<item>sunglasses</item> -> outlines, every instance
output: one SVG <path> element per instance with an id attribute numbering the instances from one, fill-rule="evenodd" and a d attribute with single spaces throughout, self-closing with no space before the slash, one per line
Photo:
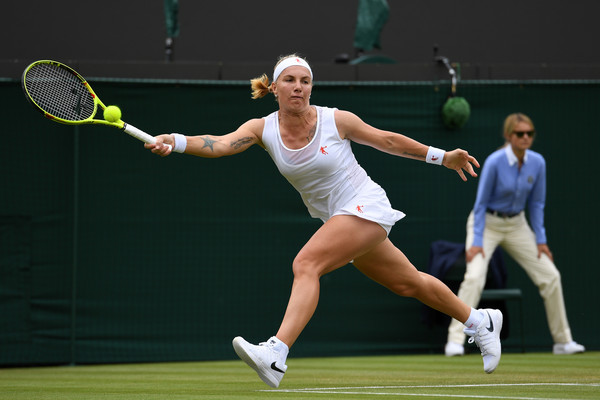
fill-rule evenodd
<path id="1" fill-rule="evenodd" d="M 526 133 L 530 138 L 533 138 L 535 135 L 535 130 L 531 130 L 529 131 L 514 131 L 511 133 L 515 134 L 518 138 L 522 138 Z"/>

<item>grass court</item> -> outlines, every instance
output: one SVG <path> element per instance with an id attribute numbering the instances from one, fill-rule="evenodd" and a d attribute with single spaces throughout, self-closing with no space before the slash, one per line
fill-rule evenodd
<path id="1" fill-rule="evenodd" d="M 254 371 L 240 361 L 222 361 L 47 367 L 0 369 L 0 400 L 139 400 L 252 399 L 288 399 L 292 400 L 417 398 L 424 399 L 504 399 L 527 400 L 550 399 L 575 400 L 600 398 L 600 351 L 568 356 L 555 356 L 550 353 L 504 354 L 497 370 L 491 375 L 483 373 L 481 356 L 475 354 L 450 358 L 440 355 L 415 355 L 329 358 L 290 358 L 287 362 L 289 368 L 279 388 L 273 389 L 262 383 Z"/>

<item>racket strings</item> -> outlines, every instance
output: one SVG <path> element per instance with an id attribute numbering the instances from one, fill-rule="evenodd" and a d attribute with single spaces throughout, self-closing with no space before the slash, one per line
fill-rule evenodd
<path id="1" fill-rule="evenodd" d="M 78 76 L 67 70 L 58 66 L 44 63 L 40 63 L 33 66 L 27 73 L 24 80 L 24 84 L 31 99 L 44 111 L 52 116 L 71 121 L 80 121 L 94 116 L 95 106 L 94 99 L 87 87 Z"/>

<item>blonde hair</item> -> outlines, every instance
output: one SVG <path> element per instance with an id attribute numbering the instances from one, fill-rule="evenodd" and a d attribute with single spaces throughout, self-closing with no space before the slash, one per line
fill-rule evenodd
<path id="1" fill-rule="evenodd" d="M 511 135 L 515 128 L 518 123 L 524 122 L 530 125 L 532 130 L 536 130 L 535 129 L 534 125 L 530 117 L 522 113 L 514 113 L 507 116 L 504 122 L 503 131 L 503 136 L 506 143 L 508 143 Z"/>
<path id="2" fill-rule="evenodd" d="M 252 99 L 258 99 L 263 97 L 272 92 L 272 84 L 269 80 L 267 74 L 262 74 L 260 77 L 254 78 L 250 80 L 251 84 L 252 94 Z M 279 57 L 274 69 L 284 60 L 291 57 L 301 57 L 297 54 L 293 53 L 294 54 L 284 55 Z"/>
<path id="3" fill-rule="evenodd" d="M 273 91 L 267 75 L 263 73 L 263 75 L 257 78 L 251 79 L 252 99 L 256 99 L 261 98 L 265 96 L 269 93 Z"/>

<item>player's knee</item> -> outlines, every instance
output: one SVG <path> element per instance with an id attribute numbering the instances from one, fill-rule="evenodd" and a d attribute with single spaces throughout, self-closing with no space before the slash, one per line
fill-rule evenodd
<path id="1" fill-rule="evenodd" d="M 418 291 L 419 293 L 418 287 L 414 285 L 402 284 L 398 284 L 398 285 L 393 286 L 392 291 L 397 294 L 404 297 L 410 297 L 414 298 L 418 297 Z"/>
<path id="2" fill-rule="evenodd" d="M 421 290 L 421 287 L 423 284 L 421 279 L 417 278 L 418 279 L 404 279 L 400 281 L 392 282 L 385 282 L 384 285 L 390 290 L 396 294 L 400 296 L 407 297 L 418 297 Z"/>
<path id="3" fill-rule="evenodd" d="M 318 279 L 319 275 L 318 270 L 319 270 L 318 265 L 308 257 L 298 254 L 294 260 L 292 265 L 292 269 L 295 279 L 306 277 L 310 277 L 312 278 L 316 276 Z"/>

